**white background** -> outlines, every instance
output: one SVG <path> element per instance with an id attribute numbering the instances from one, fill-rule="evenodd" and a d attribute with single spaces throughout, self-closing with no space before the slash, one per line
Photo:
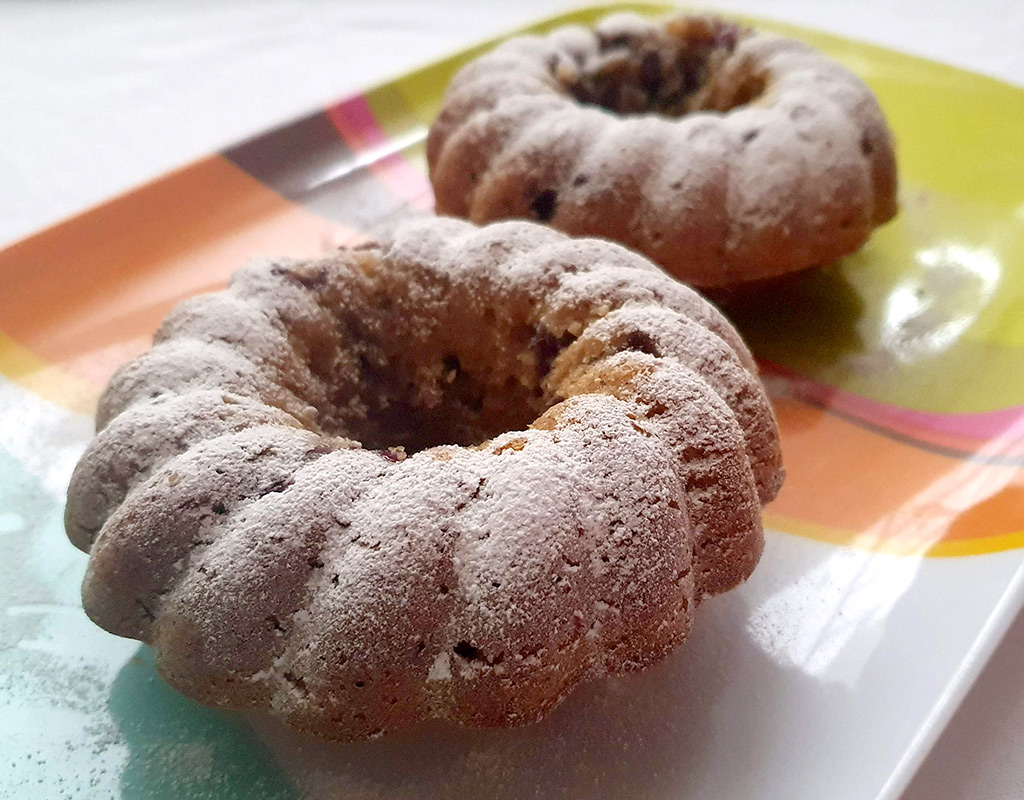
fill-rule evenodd
<path id="1" fill-rule="evenodd" d="M 477 2 L 406 0 L 258 0 L 254 2 L 69 2 L 0 2 L 0 244 L 19 238 L 192 159 L 477 40 L 570 6 L 533 0 Z M 927 0 L 838 2 L 825 0 L 734 0 L 703 5 L 806 24 L 948 62 L 1024 85 L 1024 3 L 1019 0 Z M 1024 795 L 1024 616 L 1017 621 L 905 795 L 904 800 L 1006 800 Z"/>

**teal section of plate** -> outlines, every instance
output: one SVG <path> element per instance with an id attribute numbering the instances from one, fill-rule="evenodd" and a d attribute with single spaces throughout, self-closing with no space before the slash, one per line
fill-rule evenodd
<path id="1" fill-rule="evenodd" d="M 87 798 L 116 797 L 129 800 L 290 800 L 299 794 L 277 769 L 240 716 L 200 706 L 175 692 L 157 675 L 151 651 L 133 642 L 118 640 L 98 630 L 83 613 L 77 596 L 86 559 L 68 543 L 63 530 L 61 502 L 8 451 L 0 449 L 0 798 Z"/>

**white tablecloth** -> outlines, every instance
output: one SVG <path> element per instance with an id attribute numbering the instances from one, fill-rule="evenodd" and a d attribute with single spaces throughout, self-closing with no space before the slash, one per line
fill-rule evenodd
<path id="1" fill-rule="evenodd" d="M 0 244 L 24 236 L 189 160 L 484 37 L 562 9 L 569 4 L 524 0 L 483 2 L 407 0 L 308 0 L 99 2 L 56 0 L 0 1 Z M 1024 85 L 1024 3 L 1019 0 L 859 0 L 726 0 L 706 5 L 814 26 L 952 63 Z M 1007 800 L 1024 795 L 1024 614 L 1016 622 L 904 796 L 906 800 Z"/>

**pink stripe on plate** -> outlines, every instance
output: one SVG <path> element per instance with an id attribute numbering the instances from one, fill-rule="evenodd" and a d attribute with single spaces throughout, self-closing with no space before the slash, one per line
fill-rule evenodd
<path id="1" fill-rule="evenodd" d="M 430 209 L 434 203 L 429 182 L 423 172 L 410 164 L 403 154 L 404 148 L 420 140 L 419 132 L 409 131 L 416 134 L 408 142 L 390 137 L 380 124 L 364 95 L 358 95 L 328 109 L 327 113 L 344 140 L 360 157 L 366 159 L 366 166 L 400 197 L 418 208 Z"/>
<path id="2" fill-rule="evenodd" d="M 782 365 L 762 361 L 761 365 L 764 372 L 785 382 L 788 392 L 797 398 L 844 412 L 864 420 L 893 430 L 922 432 L 968 438 L 981 443 L 998 438 L 1003 438 L 1005 444 L 1019 440 L 1024 441 L 1024 405 L 990 411 L 970 413 L 951 413 L 929 412 L 901 407 L 866 398 L 801 375 Z"/>

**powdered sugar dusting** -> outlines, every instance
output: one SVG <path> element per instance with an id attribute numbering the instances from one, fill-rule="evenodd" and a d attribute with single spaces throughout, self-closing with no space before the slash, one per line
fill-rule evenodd
<path id="1" fill-rule="evenodd" d="M 450 659 L 450 655 L 445 651 L 437 656 L 432 665 L 427 677 L 427 681 L 443 681 L 450 680 L 452 676 Z"/>
<path id="2" fill-rule="evenodd" d="M 582 680 L 641 669 L 663 657 L 687 635 L 697 602 L 746 578 L 762 547 L 758 490 L 769 498 L 779 483 L 778 442 L 771 411 L 735 333 L 713 307 L 623 248 L 600 241 L 573 241 L 547 228 L 517 221 L 483 228 L 444 219 L 411 221 L 376 246 L 312 262 L 263 261 L 238 272 L 227 291 L 186 302 L 166 319 L 154 350 L 120 372 L 103 397 L 110 421 L 82 459 L 69 492 L 69 532 L 92 555 L 83 593 L 86 610 L 107 629 L 153 643 L 163 676 L 191 697 L 221 706 L 270 708 L 296 727 L 336 738 L 370 738 L 432 716 L 468 725 L 510 725 L 540 719 Z"/>
<path id="3" fill-rule="evenodd" d="M 890 219 L 897 209 L 894 143 L 874 94 L 850 71 L 799 41 L 744 29 L 714 16 L 677 15 L 657 23 L 633 13 L 609 15 L 591 31 L 573 25 L 546 35 L 514 38 L 464 67 L 453 79 L 428 138 L 427 155 L 439 213 L 460 215 L 479 223 L 508 218 L 531 218 L 573 234 L 607 237 L 635 248 L 693 286 L 724 287 L 824 264 L 860 248 L 875 227 Z"/>

